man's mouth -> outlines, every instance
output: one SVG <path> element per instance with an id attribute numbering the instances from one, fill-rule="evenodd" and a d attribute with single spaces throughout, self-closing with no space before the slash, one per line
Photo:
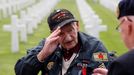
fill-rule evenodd
<path id="1" fill-rule="evenodd" d="M 65 42 L 65 44 L 69 44 L 73 41 L 67 41 L 69 42 Z"/>

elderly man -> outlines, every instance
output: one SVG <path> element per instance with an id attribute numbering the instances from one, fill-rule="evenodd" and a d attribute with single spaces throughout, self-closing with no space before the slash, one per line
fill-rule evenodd
<path id="1" fill-rule="evenodd" d="M 114 61 L 113 61 L 108 70 L 103 68 L 98 68 L 94 70 L 94 74 L 92 75 L 134 75 L 134 0 L 123 0 L 119 2 L 118 18 L 120 23 L 118 27 L 117 26 L 117 31 L 118 29 L 124 42 L 126 46 L 129 50 L 130 51 L 120 57 Z"/>
<path id="2" fill-rule="evenodd" d="M 101 67 L 107 67 L 107 66 L 109 62 L 109 57 L 107 53 L 107 51 L 103 44 L 100 41 L 93 37 L 79 31 L 79 22 L 75 18 L 71 12 L 65 9 L 59 9 L 54 11 L 53 11 L 48 18 L 48 22 L 51 33 L 47 38 L 42 40 L 40 44 L 36 47 L 31 49 L 26 56 L 17 61 L 16 65 L 15 66 L 15 71 L 16 75 L 37 75 L 41 70 L 42 74 L 43 75 L 86 75 L 91 75 L 92 72 L 94 68 Z"/>

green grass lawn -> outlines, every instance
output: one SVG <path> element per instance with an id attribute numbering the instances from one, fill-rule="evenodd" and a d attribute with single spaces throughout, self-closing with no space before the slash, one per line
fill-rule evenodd
<path id="1" fill-rule="evenodd" d="M 96 14 L 100 15 L 99 16 L 103 21 L 103 25 L 107 25 L 108 27 L 108 31 L 106 32 L 101 32 L 100 36 L 103 42 L 109 51 L 113 51 L 113 50 L 117 52 L 118 55 L 120 55 L 127 51 L 126 47 L 124 45 L 123 41 L 122 41 L 118 31 L 115 30 L 115 29 L 118 24 L 118 22 L 115 15 L 115 12 L 112 12 L 108 9 L 107 9 L 100 5 L 96 3 L 92 2 L 92 0 L 87 0 L 87 1 L 89 4 L 93 9 L 96 13 Z"/>
<path id="2" fill-rule="evenodd" d="M 4 24 L 6 24 L 10 23 L 10 19 L 8 18 L 6 19 L 4 19 L 0 20 L 0 51 L 0 75 L 15 75 L 14 72 L 14 66 L 17 60 L 26 54 L 27 49 L 31 48 L 37 45 L 41 39 L 48 36 L 49 35 L 49 31 L 48 26 L 46 20 L 46 18 L 39 26 L 38 24 L 38 28 L 33 35 L 28 35 L 28 42 L 26 43 L 20 42 L 20 52 L 18 53 L 12 54 L 10 50 L 11 44 L 10 46 L 11 33 L 9 32 L 3 31 L 2 27 L 3 27 Z M 117 25 L 118 24 L 113 13 L 107 9 L 97 4 L 92 3 L 92 1 L 90 0 L 88 0 L 88 2 L 93 8 L 100 17 L 101 18 L 103 19 L 103 24 L 107 25 L 108 27 L 108 31 L 106 32 L 102 32 L 100 36 L 102 41 L 106 46 L 108 49 L 109 50 L 113 50 L 117 51 L 119 55 L 125 52 L 126 50 L 126 49 L 123 44 L 119 36 L 119 34 L 116 30 L 115 32 L 115 28 Z M 75 0 L 61 0 L 61 2 L 54 8 L 56 9 L 61 8 L 65 8 L 71 11 L 75 15 L 78 20 L 80 20 L 80 25 L 81 29 L 79 30 L 84 31 L 84 27 L 80 18 L 78 10 L 76 5 Z"/>

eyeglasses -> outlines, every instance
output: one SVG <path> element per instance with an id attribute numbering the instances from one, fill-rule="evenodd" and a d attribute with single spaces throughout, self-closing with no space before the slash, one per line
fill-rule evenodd
<path id="1" fill-rule="evenodd" d="M 117 31 L 120 32 L 121 32 L 121 28 L 120 27 L 124 22 L 125 21 L 133 22 L 132 19 L 128 18 L 130 17 L 126 17 L 122 19 L 120 23 L 116 28 Z"/>

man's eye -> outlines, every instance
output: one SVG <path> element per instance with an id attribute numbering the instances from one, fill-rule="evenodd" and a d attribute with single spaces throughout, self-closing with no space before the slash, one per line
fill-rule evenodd
<path id="1" fill-rule="evenodd" d="M 60 33 L 60 36 L 63 36 L 63 33 Z"/>
<path id="2" fill-rule="evenodd" d="M 73 30 L 74 29 L 71 29 L 67 32 L 72 32 Z"/>

